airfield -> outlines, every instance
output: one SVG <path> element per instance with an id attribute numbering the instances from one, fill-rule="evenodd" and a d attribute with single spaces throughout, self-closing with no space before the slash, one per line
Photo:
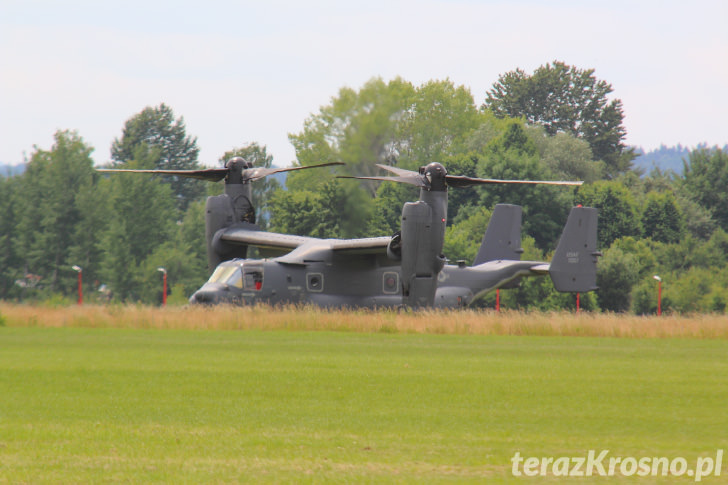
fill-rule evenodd
<path id="1" fill-rule="evenodd" d="M 46 307 L 0 304 L 0 483 L 230 483 L 373 482 L 378 483 L 587 482 L 692 483 L 694 476 L 598 477 L 512 476 L 512 457 L 584 457 L 591 449 L 623 457 L 684 457 L 690 469 L 702 457 L 716 457 L 716 451 L 728 449 L 728 319 L 718 315 L 639 317 L 629 315 L 461 311 L 331 311 L 314 308 L 203 308 L 120 306 Z M 702 477 L 702 483 L 724 483 L 728 476 L 728 457 L 720 474 Z"/>

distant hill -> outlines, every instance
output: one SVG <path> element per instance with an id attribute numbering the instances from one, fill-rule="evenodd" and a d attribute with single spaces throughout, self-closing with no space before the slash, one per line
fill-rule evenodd
<path id="1" fill-rule="evenodd" d="M 642 169 L 646 175 L 655 168 L 665 171 L 670 170 L 678 174 L 683 174 L 683 161 L 688 161 L 690 152 L 696 149 L 709 148 L 707 144 L 701 144 L 696 147 L 685 147 L 680 144 L 676 146 L 668 147 L 663 144 L 657 149 L 646 152 L 640 147 L 634 151 L 639 155 L 633 162 L 633 167 Z M 724 145 L 723 150 L 728 152 L 728 145 Z"/>
<path id="2" fill-rule="evenodd" d="M 26 168 L 25 164 L 12 165 L 4 164 L 0 164 L 0 177 L 9 177 L 22 174 Z"/>

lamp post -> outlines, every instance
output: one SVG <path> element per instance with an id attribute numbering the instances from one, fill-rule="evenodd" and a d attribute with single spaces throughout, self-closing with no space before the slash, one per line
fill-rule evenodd
<path id="1" fill-rule="evenodd" d="M 662 292 L 661 288 L 662 284 L 662 280 L 660 276 L 654 274 L 653 278 L 658 281 L 658 296 L 657 311 L 657 315 L 660 316 L 661 314 L 661 303 L 662 295 L 661 297 Z"/>
<path id="2" fill-rule="evenodd" d="M 76 271 L 78 275 L 78 305 L 82 305 L 83 303 L 82 279 L 82 269 L 79 265 L 74 265 L 73 264 L 72 269 Z"/>
<path id="3" fill-rule="evenodd" d="M 163 274 L 163 289 L 162 302 L 162 306 L 166 306 L 167 294 L 167 272 L 165 268 L 161 267 L 157 268 L 157 270 Z"/>

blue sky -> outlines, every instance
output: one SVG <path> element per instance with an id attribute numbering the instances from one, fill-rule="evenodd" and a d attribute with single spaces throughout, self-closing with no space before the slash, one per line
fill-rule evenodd
<path id="1" fill-rule="evenodd" d="M 267 146 L 277 165 L 287 165 L 296 157 L 286 135 L 302 131 L 305 119 L 331 100 L 342 86 L 357 88 L 376 75 L 386 80 L 399 76 L 417 85 L 432 79 L 447 79 L 470 88 L 478 105 L 499 75 L 518 67 L 530 71 L 556 59 L 581 68 L 594 68 L 597 77 L 613 84 L 613 97 L 623 100 L 628 143 L 649 149 L 665 145 L 728 144 L 728 3 L 720 0 L 664 1 L 437 1 L 433 0 L 307 1 L 143 1 L 107 2 L 102 1 L 0 0 L 0 163 L 20 163 L 38 147 L 49 150 L 56 130 L 74 129 L 93 147 L 96 163 L 107 161 L 112 140 L 120 136 L 124 122 L 145 107 L 166 103 L 186 122 L 188 134 L 198 137 L 202 163 L 213 166 L 225 151 L 254 141 Z"/>

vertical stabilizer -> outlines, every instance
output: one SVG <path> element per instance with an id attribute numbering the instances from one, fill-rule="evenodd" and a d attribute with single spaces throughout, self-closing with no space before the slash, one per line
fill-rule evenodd
<path id="1" fill-rule="evenodd" d="M 472 266 L 490 261 L 501 260 L 519 260 L 523 251 L 521 247 L 521 230 L 522 210 L 521 206 L 506 204 L 497 204 L 494 209 L 479 250 Z"/>
<path id="2" fill-rule="evenodd" d="M 556 289 L 562 292 L 584 292 L 596 290 L 596 268 L 597 258 L 602 254 L 596 249 L 597 239 L 597 226 L 598 212 L 597 208 L 575 207 L 571 210 L 549 268 L 549 273 Z"/>

